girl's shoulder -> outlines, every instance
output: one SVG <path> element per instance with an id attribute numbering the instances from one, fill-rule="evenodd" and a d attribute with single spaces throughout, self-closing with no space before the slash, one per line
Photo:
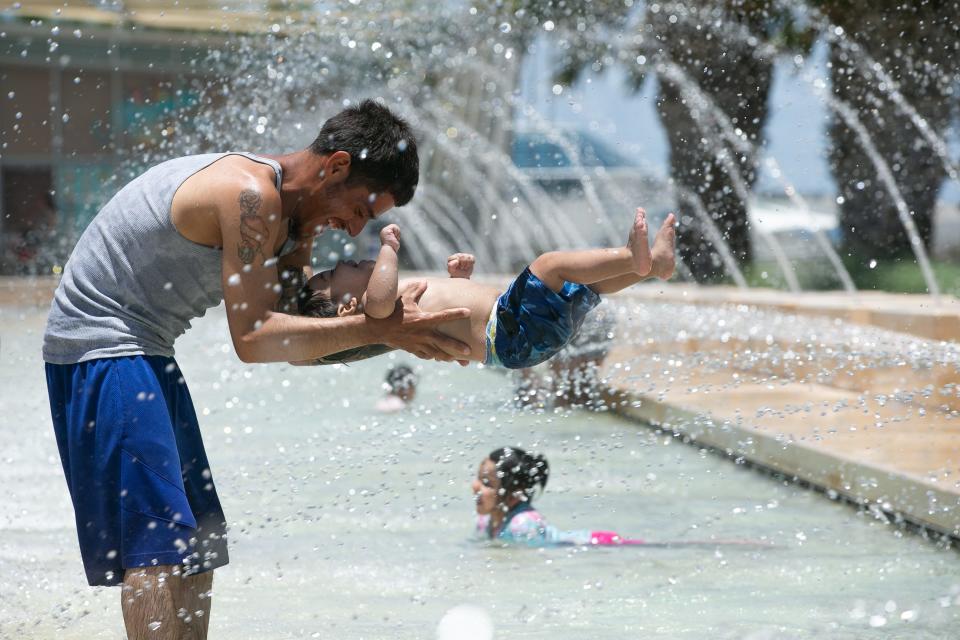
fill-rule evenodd
<path id="1" fill-rule="evenodd" d="M 529 509 L 516 514 L 512 517 L 502 532 L 501 536 L 523 539 L 528 539 L 542 536 L 547 526 L 546 520 L 539 512 L 534 509 Z"/>

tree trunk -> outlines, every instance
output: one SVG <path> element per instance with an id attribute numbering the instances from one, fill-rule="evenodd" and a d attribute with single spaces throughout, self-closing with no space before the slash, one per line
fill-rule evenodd
<path id="1" fill-rule="evenodd" d="M 762 130 L 768 114 L 768 96 L 772 75 L 772 61 L 755 58 L 756 47 L 732 36 L 728 27 L 741 25 L 759 37 L 765 37 L 766 2 L 746 3 L 702 0 L 696 8 L 686 5 L 691 14 L 671 24 L 667 11 L 648 11 L 647 19 L 665 55 L 683 69 L 692 82 L 696 83 L 731 120 L 733 127 L 741 129 L 755 146 L 762 144 Z M 717 152 L 727 153 L 747 188 L 752 187 L 757 176 L 756 157 L 739 153 L 723 139 L 716 128 L 683 99 L 680 87 L 660 76 L 658 111 L 669 140 L 672 176 L 680 187 L 697 195 L 739 263 L 746 264 L 752 257 L 746 204 L 734 188 L 734 183 Z M 681 222 L 678 232 L 678 251 L 698 282 L 722 280 L 725 271 L 699 217 L 689 208 L 681 213 Z M 710 28 L 718 19 L 718 11 L 721 28 Z"/>
<path id="2" fill-rule="evenodd" d="M 957 2 L 905 3 L 885 1 L 878 6 L 857 5 L 856 10 L 845 3 L 824 6 L 824 11 L 838 25 L 893 78 L 904 97 L 941 136 L 950 120 L 951 103 L 955 98 L 960 40 L 956 23 Z M 830 48 L 831 76 L 834 95 L 854 108 L 883 160 L 888 164 L 924 244 L 930 248 L 934 206 L 946 173 L 942 162 L 912 122 L 900 111 L 881 87 L 881 81 L 868 70 L 859 53 L 834 43 Z M 856 133 L 836 114 L 829 129 L 831 169 L 841 197 L 840 218 L 845 253 L 863 264 L 875 259 L 912 259 L 914 254 L 907 232 L 898 216 L 894 197 L 879 178 L 879 173 Z"/>

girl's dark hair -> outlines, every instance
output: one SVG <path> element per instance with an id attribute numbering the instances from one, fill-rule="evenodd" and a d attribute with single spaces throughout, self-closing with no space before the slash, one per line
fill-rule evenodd
<path id="1" fill-rule="evenodd" d="M 417 384 L 417 377 L 412 368 L 406 365 L 398 365 L 388 370 L 386 378 L 386 382 L 392 392 L 398 393 L 411 388 Z"/>
<path id="2" fill-rule="evenodd" d="M 312 152 L 319 155 L 328 155 L 338 151 L 345 151 L 351 155 L 350 171 L 346 184 L 362 184 L 373 192 L 387 192 L 392 195 L 396 206 L 403 206 L 412 199 L 419 180 L 419 161 L 416 141 L 409 124 L 385 106 L 372 100 L 364 100 L 357 105 L 347 108 L 330 118 L 324 123 L 318 136 L 309 147 Z"/>
<path id="3" fill-rule="evenodd" d="M 494 450 L 489 456 L 490 460 L 494 462 L 500 484 L 500 497 L 503 498 L 521 492 L 527 500 L 531 500 L 538 486 L 544 491 L 549 475 L 549 466 L 544 456 L 537 454 L 531 454 L 521 449 L 512 447 L 505 447 Z"/>

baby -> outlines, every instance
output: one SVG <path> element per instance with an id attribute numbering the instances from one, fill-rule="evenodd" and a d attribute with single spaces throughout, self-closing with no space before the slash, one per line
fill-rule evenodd
<path id="1" fill-rule="evenodd" d="M 643 209 L 638 209 L 625 247 L 586 250 L 549 252 L 535 259 L 505 290 L 470 281 L 475 261 L 471 254 L 458 253 L 448 257 L 447 268 L 451 279 L 427 278 L 428 286 L 418 303 L 423 310 L 432 311 L 458 307 L 471 308 L 471 317 L 438 326 L 439 331 L 468 345 L 471 351 L 468 359 L 513 369 L 527 368 L 548 360 L 574 338 L 587 314 L 600 303 L 600 295 L 619 291 L 648 277 L 670 279 L 675 269 L 675 216 L 669 214 L 657 234 L 652 249 L 649 245 L 646 215 Z M 341 261 L 334 269 L 321 272 L 310 279 L 299 298 L 300 313 L 307 316 L 332 317 L 363 313 L 375 318 L 385 318 L 393 313 L 399 297 L 423 280 L 399 279 L 397 253 L 400 247 L 400 228 L 390 224 L 380 232 L 381 248 L 376 261 Z"/>

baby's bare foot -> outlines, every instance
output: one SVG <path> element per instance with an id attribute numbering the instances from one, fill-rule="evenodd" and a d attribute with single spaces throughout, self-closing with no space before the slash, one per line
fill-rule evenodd
<path id="1" fill-rule="evenodd" d="M 670 212 L 656 235 L 651 252 L 652 263 L 649 274 L 662 280 L 667 280 L 673 275 L 675 266 L 675 254 L 676 236 L 675 227 L 676 219 L 674 214 Z"/>
<path id="2" fill-rule="evenodd" d="M 627 248 L 631 252 L 633 259 L 635 273 L 641 276 L 644 276 L 650 273 L 652 263 L 651 252 L 648 239 L 648 230 L 645 211 L 641 208 L 637 208 L 635 220 L 630 232 L 627 244 Z"/>

